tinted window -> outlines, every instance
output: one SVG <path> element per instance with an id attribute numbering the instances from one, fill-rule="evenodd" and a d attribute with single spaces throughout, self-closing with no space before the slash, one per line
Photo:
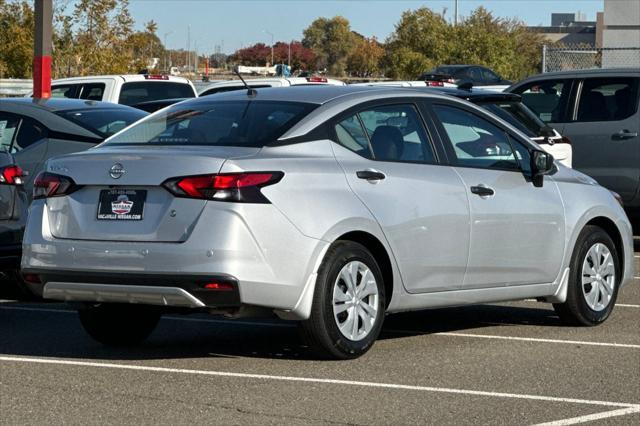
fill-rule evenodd
<path id="1" fill-rule="evenodd" d="M 18 126 L 19 120 L 17 117 L 7 115 L 0 113 L 0 151 L 10 151 L 11 144 L 12 142 Z"/>
<path id="2" fill-rule="evenodd" d="M 353 115 L 336 124 L 335 129 L 336 135 L 339 143 L 349 149 L 367 158 L 372 158 L 368 137 L 363 128 L 357 115 Z"/>
<path id="3" fill-rule="evenodd" d="M 77 98 L 77 90 L 80 85 L 52 85 L 51 96 L 53 98 Z"/>
<path id="4" fill-rule="evenodd" d="M 178 98 L 191 98 L 195 97 L 192 87 L 187 84 L 171 82 L 151 82 L 146 81 L 142 82 L 132 82 L 123 84 L 119 99 L 119 104 L 132 105 L 147 101 Z"/>
<path id="5" fill-rule="evenodd" d="M 540 136 L 541 129 L 545 124 L 538 119 L 527 107 L 519 103 L 511 102 L 513 103 L 480 103 L 478 105 L 504 120 L 515 127 L 529 137 L 532 138 Z"/>
<path id="6" fill-rule="evenodd" d="M 110 136 L 148 115 L 146 112 L 133 109 L 121 109 L 95 109 L 91 109 L 73 110 L 56 112 L 56 114 L 65 118 L 103 137 Z"/>
<path id="7" fill-rule="evenodd" d="M 561 122 L 565 121 L 565 111 L 570 89 L 570 85 L 568 80 L 545 80 L 540 82 L 529 83 L 514 90 L 515 93 L 521 94 L 523 103 L 530 109 L 545 123 L 552 122 Z"/>
<path id="8" fill-rule="evenodd" d="M 36 121 L 26 117 L 24 117 L 19 125 L 18 132 L 10 152 L 14 153 L 29 147 L 39 141 L 46 137 L 46 128 Z"/>
<path id="9" fill-rule="evenodd" d="M 439 105 L 435 105 L 434 110 L 444 128 L 450 142 L 449 151 L 454 157 L 454 164 L 460 166 L 516 170 L 520 169 L 507 135 L 504 131 L 486 120 L 470 112 L 457 108 Z"/>
<path id="10" fill-rule="evenodd" d="M 486 68 L 481 68 L 480 70 L 482 75 L 482 79 L 489 83 L 493 82 L 497 82 L 501 80 L 499 76 L 497 75 L 492 71 Z"/>
<path id="11" fill-rule="evenodd" d="M 88 83 L 82 85 L 80 94 L 79 98 L 89 100 L 102 101 L 105 88 L 105 83 Z"/>
<path id="12" fill-rule="evenodd" d="M 363 124 L 370 143 L 373 158 L 382 161 L 397 161 L 433 163 L 435 159 L 433 151 L 416 109 L 410 105 L 395 105 L 391 106 L 383 106 L 363 111 L 358 114 Z"/>
<path id="13" fill-rule="evenodd" d="M 634 78 L 592 78 L 584 81 L 580 97 L 577 114 L 577 121 L 613 121 L 626 119 L 631 116 L 636 112 L 638 103 L 638 79 Z"/>
<path id="14" fill-rule="evenodd" d="M 120 144 L 198 145 L 243 146 L 260 147 L 276 140 L 296 123 L 317 106 L 304 103 L 265 101 L 213 101 L 192 103 L 174 105 L 145 119 L 108 141 L 107 145 Z"/>

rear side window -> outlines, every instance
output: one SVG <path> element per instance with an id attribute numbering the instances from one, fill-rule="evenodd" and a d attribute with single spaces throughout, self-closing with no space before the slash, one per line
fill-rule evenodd
<path id="1" fill-rule="evenodd" d="M 592 78 L 584 80 L 579 100 L 577 114 L 577 121 L 585 122 L 600 121 L 612 121 L 623 120 L 632 116 L 636 112 L 638 105 L 638 78 Z"/>
<path id="2" fill-rule="evenodd" d="M 188 145 L 238 146 L 260 147 L 275 141 L 294 125 L 315 108 L 315 104 L 292 102 L 242 100 L 244 101 L 193 101 L 174 105 L 145 119 L 106 142 L 107 145 L 125 144 Z"/>
<path id="3" fill-rule="evenodd" d="M 11 116 L 4 114 L 0 113 L 0 151 L 9 152 L 11 147 L 12 142 L 18 126 L 19 120 L 17 117 Z"/>
<path id="4" fill-rule="evenodd" d="M 429 139 L 414 106 L 410 105 L 388 105 L 365 110 L 360 112 L 356 115 L 340 122 L 335 127 L 338 142 L 357 153 L 367 158 L 381 161 L 435 163 L 435 156 Z"/>
<path id="5" fill-rule="evenodd" d="M 47 129 L 42 125 L 34 120 L 27 117 L 23 117 L 19 126 L 17 135 L 11 149 L 12 153 L 18 152 L 29 147 L 47 137 Z"/>
<path id="6" fill-rule="evenodd" d="M 490 122 L 472 113 L 458 108 L 441 105 L 434 105 L 434 110 L 448 137 L 450 144 L 448 151 L 454 155 L 454 165 L 469 167 L 506 170 L 520 170 L 520 166 L 507 135 L 504 131 Z"/>
<path id="7" fill-rule="evenodd" d="M 105 87 L 105 83 L 88 83 L 82 85 L 80 91 L 79 98 L 82 99 L 97 101 L 101 101 L 103 98 Z"/>
<path id="8" fill-rule="evenodd" d="M 563 122 L 567 121 L 565 112 L 569 96 L 570 86 L 570 80 L 544 80 L 536 82 L 529 83 L 514 90 L 515 93 L 521 94 L 523 103 L 530 109 L 545 123 L 552 122 Z"/>
<path id="9" fill-rule="evenodd" d="M 181 83 L 171 82 L 157 82 L 143 81 L 141 82 L 132 82 L 123 84 L 118 103 L 131 106 L 142 102 L 167 99 L 180 98 L 191 98 L 195 97 L 194 91 L 190 85 Z"/>
<path id="10" fill-rule="evenodd" d="M 52 86 L 51 95 L 52 98 L 77 98 L 77 92 L 80 85 L 74 84 L 70 84 L 68 85 L 56 85 Z"/>

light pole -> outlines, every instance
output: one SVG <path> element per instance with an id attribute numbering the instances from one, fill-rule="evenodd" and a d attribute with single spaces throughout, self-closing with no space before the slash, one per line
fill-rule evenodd
<path id="1" fill-rule="evenodd" d="M 274 41 L 274 34 L 267 30 L 264 30 L 264 32 L 271 36 L 271 64 L 269 65 L 273 66 L 274 64 L 274 45 L 273 47 Z"/>
<path id="2" fill-rule="evenodd" d="M 458 0 L 454 0 L 454 26 L 457 26 L 458 20 Z"/>
<path id="3" fill-rule="evenodd" d="M 167 53 L 169 50 L 167 47 L 167 39 L 168 35 L 172 34 L 173 31 L 170 31 L 163 34 L 164 42 L 165 55 L 164 60 L 164 66 L 165 72 L 168 70 L 167 65 Z"/>

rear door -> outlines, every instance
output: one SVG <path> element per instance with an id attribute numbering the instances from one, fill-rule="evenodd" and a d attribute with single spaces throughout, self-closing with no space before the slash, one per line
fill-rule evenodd
<path id="1" fill-rule="evenodd" d="M 552 283 L 558 275 L 564 251 L 564 208 L 556 185 L 548 179 L 542 187 L 536 187 L 525 176 L 530 170 L 530 155 L 526 144 L 520 142 L 497 122 L 465 106 L 438 101 L 432 105 L 434 120 L 447 151 L 449 161 L 463 181 L 469 199 L 471 214 L 471 233 L 468 265 L 464 280 L 464 289 L 473 289 L 531 284 Z"/>
<path id="2" fill-rule="evenodd" d="M 640 97 L 640 77 L 599 77 L 583 79 L 578 86 L 577 108 L 572 115 L 572 120 L 565 125 L 562 133 L 572 141 L 573 149 L 573 167 L 593 177 L 602 185 L 620 194 L 625 201 L 634 199 L 640 180 L 640 115 L 639 111 Z"/>
<path id="3" fill-rule="evenodd" d="M 375 103 L 353 109 L 338 117 L 332 125 L 333 138 L 337 143 L 334 150 L 337 159 L 343 168 L 350 187 L 369 209 L 380 225 L 395 256 L 406 289 L 412 293 L 420 293 L 459 289 L 462 283 L 466 266 L 469 244 L 469 210 L 467 197 L 461 180 L 451 167 L 439 165 L 432 138 L 425 129 L 422 117 L 415 103 L 403 99 L 393 103 Z"/>

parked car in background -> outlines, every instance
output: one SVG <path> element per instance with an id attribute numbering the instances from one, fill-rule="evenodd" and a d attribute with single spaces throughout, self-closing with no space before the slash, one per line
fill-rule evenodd
<path id="1" fill-rule="evenodd" d="M 455 86 L 459 85 L 464 82 L 470 83 L 476 88 L 488 89 L 492 90 L 501 91 L 510 86 L 512 82 L 504 79 L 492 70 L 486 67 L 474 65 L 442 65 L 434 69 L 425 73 L 419 77 L 419 80 L 430 82 L 441 82 L 451 84 Z"/>
<path id="2" fill-rule="evenodd" d="M 530 77 L 510 87 L 507 91 L 522 95 L 522 101 L 544 121 L 571 140 L 573 149 L 573 167 L 596 179 L 600 184 L 620 194 L 631 216 L 640 218 L 640 69 L 601 69 L 547 73 Z"/>
<path id="3" fill-rule="evenodd" d="M 548 126 L 543 122 L 521 102 L 520 96 L 515 94 L 477 89 L 462 89 L 446 87 L 439 87 L 429 86 L 429 90 L 467 100 L 489 111 L 517 128 L 537 143 L 545 150 L 553 155 L 555 159 L 568 167 L 572 167 L 572 149 L 569 139 L 561 135 L 554 129 Z M 391 87 L 422 88 L 428 87 L 423 82 L 386 81 L 384 82 L 360 83 L 351 86 Z M 486 149 L 494 149 L 494 147 L 487 146 Z M 408 83 L 422 83 L 424 84 L 406 84 Z"/>
<path id="4" fill-rule="evenodd" d="M 118 345 L 139 343 L 152 332 L 164 312 L 213 312 L 238 317 L 268 313 L 299 322 L 310 345 L 321 357 L 354 358 L 366 352 L 378 337 L 386 313 L 536 297 L 552 303 L 561 318 L 571 324 L 594 325 L 604 322 L 613 310 L 619 288 L 631 282 L 634 274 L 633 241 L 629 222 L 612 193 L 581 173 L 554 164 L 551 157 L 515 127 L 471 103 L 433 92 L 390 88 L 328 87 L 261 88 L 252 94 L 242 91 L 206 96 L 172 105 L 120 132 L 95 149 L 49 160 L 47 171 L 38 176 L 24 240 L 22 266 L 30 287 L 48 299 L 79 302 L 79 318 L 86 331 L 101 343 Z M 488 152 L 487 143 L 499 148 Z"/>
<path id="5" fill-rule="evenodd" d="M 255 89 L 273 87 L 286 87 L 295 86 L 318 85 L 333 85 L 342 86 L 346 84 L 339 80 L 327 78 L 322 76 L 310 76 L 306 77 L 301 77 L 248 79 L 244 79 L 250 87 Z M 207 86 L 199 92 L 199 96 L 205 96 L 218 93 L 240 90 L 245 89 L 244 84 L 239 80 L 229 80 L 227 81 L 217 82 Z"/>
<path id="6" fill-rule="evenodd" d="M 3 274 L 10 273 L 15 280 L 15 272 L 19 265 L 22 239 L 27 209 L 30 203 L 34 177 L 42 170 L 47 159 L 59 155 L 85 150 L 92 147 L 148 114 L 142 111 L 121 105 L 92 101 L 69 99 L 52 99 L 10 98 L 0 100 L 0 270 Z"/>
<path id="7" fill-rule="evenodd" d="M 185 78 L 175 76 L 140 74 L 134 75 L 112 75 L 79 77 L 54 80 L 52 84 L 52 98 L 62 98 L 81 99 L 116 103 L 131 106 L 142 102 L 174 98 L 192 98 L 198 95 L 192 82 Z"/>

